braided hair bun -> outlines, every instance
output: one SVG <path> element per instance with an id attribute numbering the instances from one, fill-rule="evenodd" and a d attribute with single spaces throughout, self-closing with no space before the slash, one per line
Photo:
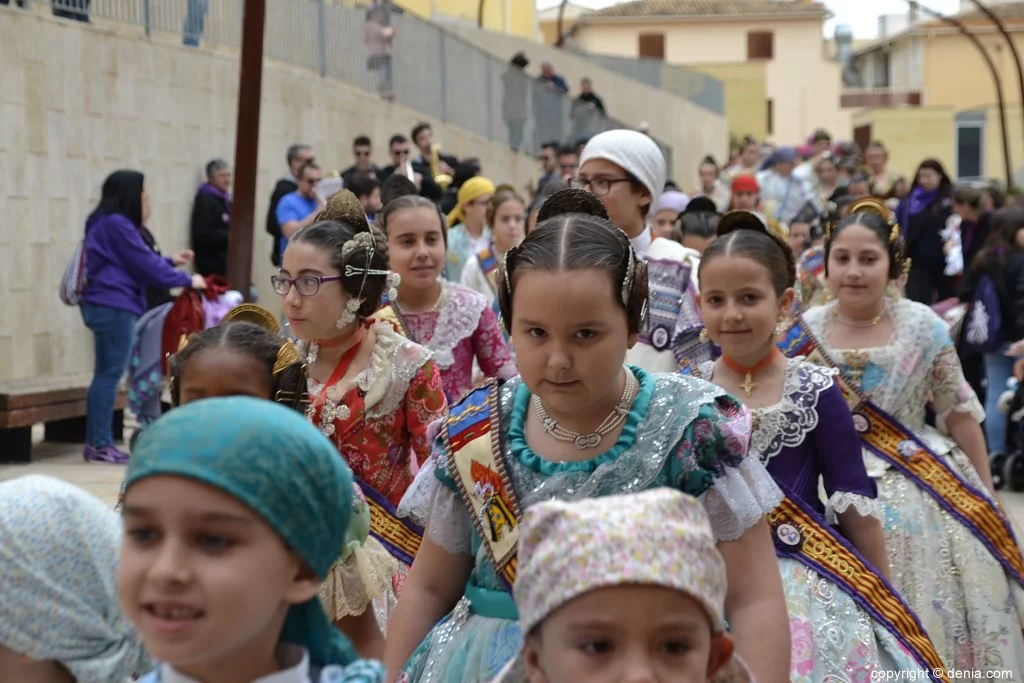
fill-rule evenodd
<path id="1" fill-rule="evenodd" d="M 742 256 L 754 260 L 768 269 L 775 292 L 779 297 L 788 289 L 794 286 L 796 279 L 795 256 L 789 246 L 775 231 L 770 228 L 765 218 L 759 213 L 737 210 L 726 213 L 719 222 L 717 230 L 718 237 L 709 245 L 702 256 L 698 269 L 698 276 L 707 264 L 718 257 L 732 255 Z"/>
<path id="2" fill-rule="evenodd" d="M 546 199 L 538 211 L 537 220 L 538 224 L 550 218 L 567 214 L 582 214 L 609 220 L 609 216 L 603 204 L 597 196 L 585 190 L 574 188 L 567 188 L 554 193 Z"/>
<path id="3" fill-rule="evenodd" d="M 357 233 L 370 231 L 370 226 L 363 208 L 357 197 L 351 191 L 342 189 L 329 197 L 324 210 L 316 216 L 316 221 L 329 220 L 346 224 L 354 228 Z"/>

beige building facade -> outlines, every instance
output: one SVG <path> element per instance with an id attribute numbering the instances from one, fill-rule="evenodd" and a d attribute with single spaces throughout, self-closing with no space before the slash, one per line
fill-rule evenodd
<path id="1" fill-rule="evenodd" d="M 804 0 L 727 0 L 718 4 L 692 0 L 644 1 L 612 7 L 579 17 L 572 32 L 575 42 L 586 51 L 628 57 L 655 57 L 670 63 L 700 69 L 706 64 L 708 73 L 724 75 L 731 135 L 758 134 L 741 126 L 755 127 L 745 119 L 750 116 L 743 103 L 748 95 L 728 94 L 730 90 L 742 92 L 752 78 L 752 70 L 740 67 L 756 63 L 764 67 L 763 137 L 779 144 L 801 144 L 814 129 L 824 127 L 840 138 L 850 136 L 850 113 L 840 108 L 841 66 L 826 47 L 822 32 L 828 13 L 822 5 Z M 730 64 L 734 71 L 725 71 Z"/>
<path id="2" fill-rule="evenodd" d="M 881 140 L 888 147 L 897 167 L 910 172 L 925 156 L 939 158 L 953 176 L 963 180 L 1005 179 L 1001 127 L 994 79 L 977 47 L 955 27 L 924 17 L 899 31 L 853 50 L 850 63 L 858 81 L 857 86 L 845 89 L 843 98 L 847 103 L 857 102 L 859 93 L 868 93 L 880 105 L 853 111 L 855 136 L 862 144 L 869 139 Z M 994 64 L 1006 103 L 1012 168 L 1017 185 L 1024 181 L 1024 139 L 1021 122 L 1021 96 L 1017 71 L 1004 37 L 998 33 L 991 21 L 970 8 L 956 16 L 979 41 Z M 996 4 L 991 8 L 1002 19 L 1019 52 L 1024 53 L 1024 1 Z"/>

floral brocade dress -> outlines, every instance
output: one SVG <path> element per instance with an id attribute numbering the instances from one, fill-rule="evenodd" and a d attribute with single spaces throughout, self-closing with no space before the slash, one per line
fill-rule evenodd
<path id="1" fill-rule="evenodd" d="M 475 363 L 484 378 L 495 377 L 506 380 L 516 376 L 517 370 L 491 303 L 486 297 L 464 286 L 445 282 L 437 310 L 418 313 L 406 313 L 393 306 L 388 307 L 394 314 L 400 330 L 413 341 L 423 346 L 431 352 L 433 360 L 440 369 L 445 394 L 450 404 L 454 404 L 473 390 Z"/>
<path id="2" fill-rule="evenodd" d="M 875 483 L 867 474 L 861 456 L 860 442 L 847 404 L 831 372 L 797 358 L 788 362 L 779 403 L 752 410 L 753 425 L 750 454 L 757 454 L 776 481 L 818 513 L 822 523 L 830 523 L 851 507 L 861 514 L 880 517 Z M 779 556 L 778 561 L 786 599 L 791 633 L 791 682 L 796 683 L 828 683 L 844 681 L 896 680 L 895 672 L 907 671 L 926 681 L 927 675 L 897 639 L 828 577 L 790 557 Z M 713 381 L 714 362 L 703 363 L 696 374 Z M 819 496 L 819 479 L 828 497 L 824 506 Z"/>
<path id="3" fill-rule="evenodd" d="M 915 481 L 865 449 L 863 453 L 867 472 L 877 483 L 892 582 L 917 614 L 948 669 L 1024 672 L 1024 590 L 1009 577 L 992 553 L 968 529 L 945 510 Z M 945 323 L 926 306 L 902 298 L 887 305 L 896 328 L 892 340 L 887 346 L 856 350 L 832 349 L 826 336 L 835 304 L 812 309 L 803 318 L 833 362 L 855 381 L 870 400 L 919 438 L 948 466 L 979 491 L 988 493 L 964 451 L 944 432 L 945 419 L 954 412 L 969 413 L 980 422 L 986 415 L 976 396 L 965 380 Z M 930 398 L 941 431 L 925 423 L 925 410 Z"/>
<path id="4" fill-rule="evenodd" d="M 522 510 L 545 499 L 578 500 L 669 486 L 699 498 L 709 513 L 718 541 L 738 539 L 782 499 L 781 493 L 757 458 L 746 458 L 750 432 L 750 414 L 738 403 L 705 381 L 671 374 L 652 374 L 630 367 L 639 382 L 638 392 L 616 444 L 604 453 L 583 462 L 552 462 L 535 453 L 527 444 L 524 429 L 531 393 L 518 377 L 501 385 L 498 403 L 501 455 Z M 437 439 L 432 456 L 408 492 L 398 512 L 427 522 L 427 536 L 450 553 L 472 555 L 476 562 L 463 597 L 450 614 L 432 630 L 407 662 L 401 680 L 428 683 L 463 683 L 492 680 L 520 652 L 523 642 L 514 601 L 502 588 L 487 550 L 477 533 L 445 461 L 443 444 Z"/>
<path id="5" fill-rule="evenodd" d="M 335 445 L 352 470 L 355 477 L 395 507 L 413 480 L 412 461 L 421 464 L 430 454 L 430 441 L 427 435 L 428 425 L 445 415 L 447 405 L 441 386 L 440 374 L 428 351 L 397 333 L 391 323 L 381 321 L 371 323 L 377 338 L 368 364 L 360 373 L 326 388 L 314 379 L 309 379 L 310 409 L 307 416 Z M 401 562 L 386 565 L 397 568 L 384 592 L 372 590 L 385 564 L 383 557 L 368 564 L 366 555 L 357 553 L 350 558 L 346 555 L 333 567 L 321 593 L 321 598 L 333 620 L 362 613 L 368 600 L 374 601 L 375 611 L 382 626 L 393 609 L 407 570 Z M 380 544 L 371 537 L 368 543 Z"/>

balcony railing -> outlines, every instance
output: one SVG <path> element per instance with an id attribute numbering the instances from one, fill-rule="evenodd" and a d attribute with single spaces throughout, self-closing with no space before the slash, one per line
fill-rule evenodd
<path id="1" fill-rule="evenodd" d="M 913 89 L 878 88 L 848 88 L 841 91 L 841 108 L 879 108 L 920 107 L 923 103 L 923 94 L 921 90 Z"/>

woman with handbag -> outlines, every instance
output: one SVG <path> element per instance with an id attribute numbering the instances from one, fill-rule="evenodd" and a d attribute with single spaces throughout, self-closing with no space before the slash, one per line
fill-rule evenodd
<path id="1" fill-rule="evenodd" d="M 147 310 L 146 288 L 205 287 L 205 279 L 179 271 L 174 268 L 190 261 L 190 254 L 183 253 L 167 258 L 159 256 L 147 245 L 140 231 L 150 214 L 149 201 L 142 172 L 121 169 L 108 176 L 103 185 L 101 200 L 85 224 L 84 263 L 85 280 L 81 295 L 81 313 L 86 326 L 93 332 L 95 344 L 94 376 L 87 395 L 86 440 L 84 455 L 87 462 L 124 463 L 129 457 L 114 445 L 112 427 L 117 387 L 128 361 L 135 321 Z"/>

